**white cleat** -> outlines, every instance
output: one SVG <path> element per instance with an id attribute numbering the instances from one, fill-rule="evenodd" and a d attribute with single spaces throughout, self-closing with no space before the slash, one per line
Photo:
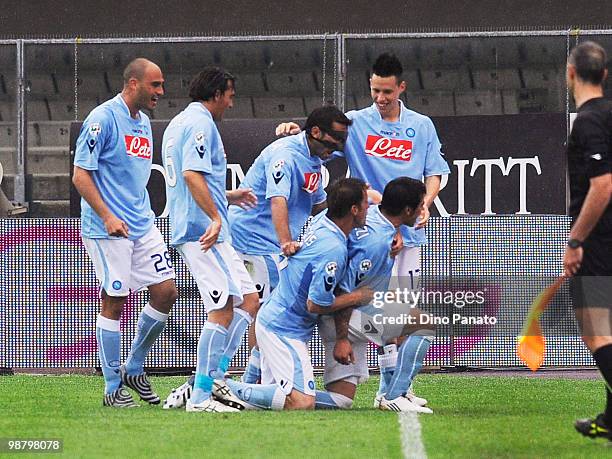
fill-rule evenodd
<path id="1" fill-rule="evenodd" d="M 374 408 L 379 409 L 380 409 L 380 404 L 381 400 L 383 397 L 384 396 L 378 393 L 377 393 L 375 397 L 374 403 L 373 404 Z"/>
<path id="2" fill-rule="evenodd" d="M 189 383 L 188 381 L 177 388 L 173 389 L 165 400 L 163 405 L 163 409 L 178 409 L 184 407 L 191 396 L 193 388 Z"/>
<path id="3" fill-rule="evenodd" d="M 224 380 L 219 379 L 214 381 L 212 391 L 213 396 L 222 403 L 233 408 L 240 410 L 257 410 L 260 409 L 244 401 L 233 393 L 233 392 Z"/>
<path id="4" fill-rule="evenodd" d="M 388 400 L 383 396 L 380 401 L 380 405 L 379 409 L 384 410 L 399 412 L 414 412 L 426 414 L 433 414 L 433 411 L 429 408 L 417 405 L 417 404 L 412 402 L 407 398 L 403 396 L 398 397 L 392 400 Z"/>
<path id="5" fill-rule="evenodd" d="M 429 402 L 425 399 L 416 395 L 413 391 L 411 386 L 408 391 L 404 396 L 406 398 L 412 402 L 420 406 L 426 406 Z"/>
<path id="6" fill-rule="evenodd" d="M 228 413 L 239 412 L 240 410 L 231 407 L 211 398 L 209 398 L 202 402 L 197 404 L 192 403 L 189 399 L 186 404 L 186 411 L 189 412 L 226 412 Z"/>

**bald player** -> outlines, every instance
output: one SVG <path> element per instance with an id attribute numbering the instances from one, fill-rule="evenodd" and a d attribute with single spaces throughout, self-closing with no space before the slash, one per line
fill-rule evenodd
<path id="1" fill-rule="evenodd" d="M 137 406 L 126 386 L 136 391 L 141 399 L 151 404 L 157 404 L 161 401 L 153 390 L 143 369 L 144 361 L 156 339 L 164 328 L 171 308 L 178 295 L 174 280 L 175 276 L 168 251 L 161 234 L 154 224 L 154 216 L 146 187 L 151 171 L 153 146 L 151 124 L 143 109 L 153 110 L 163 92 L 163 74 L 156 64 L 144 58 L 138 58 L 129 63 L 123 74 L 124 85 L 121 93 L 92 110 L 83 123 L 77 142 L 75 153 L 73 183 L 81 196 L 81 232 L 84 245 L 94 265 L 96 275 L 101 285 L 101 311 L 96 320 L 96 335 L 101 366 L 105 381 L 104 406 L 121 408 Z M 128 294 L 146 288 L 150 291 L 150 300 L 140 314 L 137 331 L 127 361 L 121 366 L 121 344 L 120 322 L 121 314 Z"/>

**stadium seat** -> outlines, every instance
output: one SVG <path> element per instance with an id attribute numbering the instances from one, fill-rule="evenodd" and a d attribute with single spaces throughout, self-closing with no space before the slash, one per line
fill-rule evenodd
<path id="1" fill-rule="evenodd" d="M 0 125 L 0 147 L 5 147 L 16 148 L 16 127 L 17 129 L 16 123 L 2 122 Z"/>
<path id="2" fill-rule="evenodd" d="M 345 78 L 345 89 L 346 93 L 360 94 L 369 93 L 369 72 L 366 68 L 356 69 L 349 67 L 347 70 L 347 74 Z"/>
<path id="3" fill-rule="evenodd" d="M 16 169 L 15 164 L 14 156 L 16 149 L 16 145 L 15 147 L 11 146 L 0 146 L 0 162 L 2 165 L 4 175 L 9 174 L 14 174 Z"/>
<path id="4" fill-rule="evenodd" d="M 188 89 L 190 81 L 191 75 L 184 73 L 180 73 L 176 74 L 164 74 L 164 98 L 184 98 L 188 96 Z"/>
<path id="5" fill-rule="evenodd" d="M 324 103 L 322 96 L 313 96 L 309 97 L 304 98 L 306 109 L 306 115 L 310 114 L 315 108 L 321 107 Z M 346 97 L 347 104 L 346 111 L 353 109 L 353 106 L 348 107 L 348 101 L 353 97 L 348 95 Z"/>
<path id="6" fill-rule="evenodd" d="M 69 142 L 70 122 L 63 122 L 49 121 L 45 122 L 28 123 L 28 146 L 62 147 L 69 147 Z"/>
<path id="7" fill-rule="evenodd" d="M 468 92 L 455 92 L 456 114 L 459 115 L 493 115 L 502 114 L 502 105 L 500 93 L 495 91 L 472 91 Z"/>
<path id="8" fill-rule="evenodd" d="M 273 72 L 265 72 L 266 79 L 269 91 L 275 95 L 294 97 L 315 95 L 317 92 L 317 87 L 318 81 L 314 72 L 289 73 Z"/>
<path id="9" fill-rule="evenodd" d="M 225 111 L 224 117 L 227 119 L 249 119 L 253 118 L 253 106 L 252 101 L 250 97 L 235 97 L 233 101 L 233 107 Z"/>
<path id="10" fill-rule="evenodd" d="M 15 73 L 14 71 L 10 73 L 5 71 L 3 74 L 0 74 L 0 95 L 7 96 L 11 98 L 15 97 L 16 93 L 16 84 Z"/>
<path id="11" fill-rule="evenodd" d="M 55 147 L 28 147 L 27 154 L 27 169 L 29 174 L 67 174 L 70 170 L 70 162 L 69 145 Z M 56 199 L 63 199 L 67 196 Z"/>
<path id="12" fill-rule="evenodd" d="M 31 74 L 26 76 L 26 83 L 25 87 L 26 93 L 31 97 L 39 97 L 43 98 L 55 94 L 56 92 L 54 85 L 53 80 L 50 74 L 46 73 L 40 73 L 38 74 Z"/>
<path id="13" fill-rule="evenodd" d="M 71 120 L 75 120 L 75 107 L 73 99 L 57 99 L 48 101 L 52 121 Z M 78 114 L 77 119 L 82 120 L 87 116 L 92 109 L 99 105 L 99 101 L 96 99 L 83 99 L 79 98 L 78 103 Z"/>
<path id="14" fill-rule="evenodd" d="M 155 119 L 162 119 L 170 120 L 186 107 L 189 104 L 190 100 L 185 98 L 167 98 L 163 97 L 159 99 L 157 107 L 154 111 L 154 115 Z"/>
<path id="15" fill-rule="evenodd" d="M 428 116 L 451 116 L 455 115 L 454 97 L 452 92 L 448 91 L 443 91 L 427 92 L 423 91 L 419 92 L 411 92 L 407 91 L 405 96 L 408 108 Z"/>
<path id="16" fill-rule="evenodd" d="M 26 100 L 27 119 L 31 121 L 46 121 L 50 120 L 50 114 L 49 107 L 48 103 L 46 99 L 35 99 L 31 100 Z"/>
<path id="17" fill-rule="evenodd" d="M 346 94 L 345 101 L 345 111 L 355 110 L 364 107 L 358 107 L 358 106 L 355 94 Z M 308 100 L 307 102 L 307 108 L 308 106 Z M 370 102 L 371 104 L 371 99 Z"/>
<path id="18" fill-rule="evenodd" d="M 490 89 L 494 90 L 513 89 L 520 89 L 521 85 L 521 82 L 518 69 L 506 69 L 499 68 L 497 69 L 481 69 L 473 70 L 472 73 L 474 80 L 474 85 L 476 89 L 482 90 L 486 90 Z"/>
<path id="19" fill-rule="evenodd" d="M 236 94 L 242 97 L 262 96 L 266 94 L 266 89 L 264 85 L 264 78 L 261 72 L 255 73 L 236 73 Z"/>
<path id="20" fill-rule="evenodd" d="M 451 69 L 441 69 L 437 70 L 421 70 L 422 84 L 424 89 L 428 91 L 435 90 L 449 91 L 456 90 L 471 90 L 471 85 L 469 75 L 467 69 L 449 70 Z"/>
<path id="21" fill-rule="evenodd" d="M 0 104 L 0 120 L 5 122 L 10 121 L 15 121 L 17 117 L 16 108 L 15 103 L 6 101 L 2 101 Z"/>
<path id="22" fill-rule="evenodd" d="M 254 106 L 254 114 L 256 118 L 274 118 L 295 117 L 301 117 L 305 116 L 305 110 L 303 98 L 271 98 L 253 98 Z"/>
<path id="23" fill-rule="evenodd" d="M 520 113 L 519 108 L 518 101 L 520 90 L 514 90 L 511 89 L 507 90 L 502 90 L 501 93 L 503 108 L 503 114 L 516 114 Z"/>

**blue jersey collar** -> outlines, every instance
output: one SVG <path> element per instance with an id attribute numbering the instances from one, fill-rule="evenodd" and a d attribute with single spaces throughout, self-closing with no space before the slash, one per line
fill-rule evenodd
<path id="1" fill-rule="evenodd" d="M 377 206 L 373 206 L 373 208 L 372 212 L 376 214 L 382 223 L 389 225 L 393 230 L 397 230 L 397 228 L 384 216 L 380 210 L 380 205 L 375 205 Z"/>
<path id="2" fill-rule="evenodd" d="M 141 119 L 140 111 L 137 112 L 137 118 L 132 118 L 131 115 L 129 108 L 123 97 L 121 93 L 120 93 L 114 98 L 116 99 L 118 104 L 122 106 L 125 110 L 128 117 L 135 120 L 137 119 Z"/>
<path id="3" fill-rule="evenodd" d="M 400 98 L 398 100 L 400 107 L 400 113 L 399 120 L 392 123 L 400 123 L 403 121 L 404 115 L 407 110 L 407 109 Z M 388 122 L 383 120 L 381 115 L 377 108 L 375 103 L 373 102 L 371 106 L 372 111 L 373 110 L 380 121 L 388 123 Z"/>

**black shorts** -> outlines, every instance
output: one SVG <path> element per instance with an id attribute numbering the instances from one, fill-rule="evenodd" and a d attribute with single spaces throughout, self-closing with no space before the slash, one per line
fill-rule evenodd
<path id="1" fill-rule="evenodd" d="M 583 245 L 584 254 L 581 267 L 576 275 L 571 279 L 570 286 L 570 291 L 574 308 L 589 307 L 612 308 L 612 234 L 598 234 L 588 238 Z"/>

